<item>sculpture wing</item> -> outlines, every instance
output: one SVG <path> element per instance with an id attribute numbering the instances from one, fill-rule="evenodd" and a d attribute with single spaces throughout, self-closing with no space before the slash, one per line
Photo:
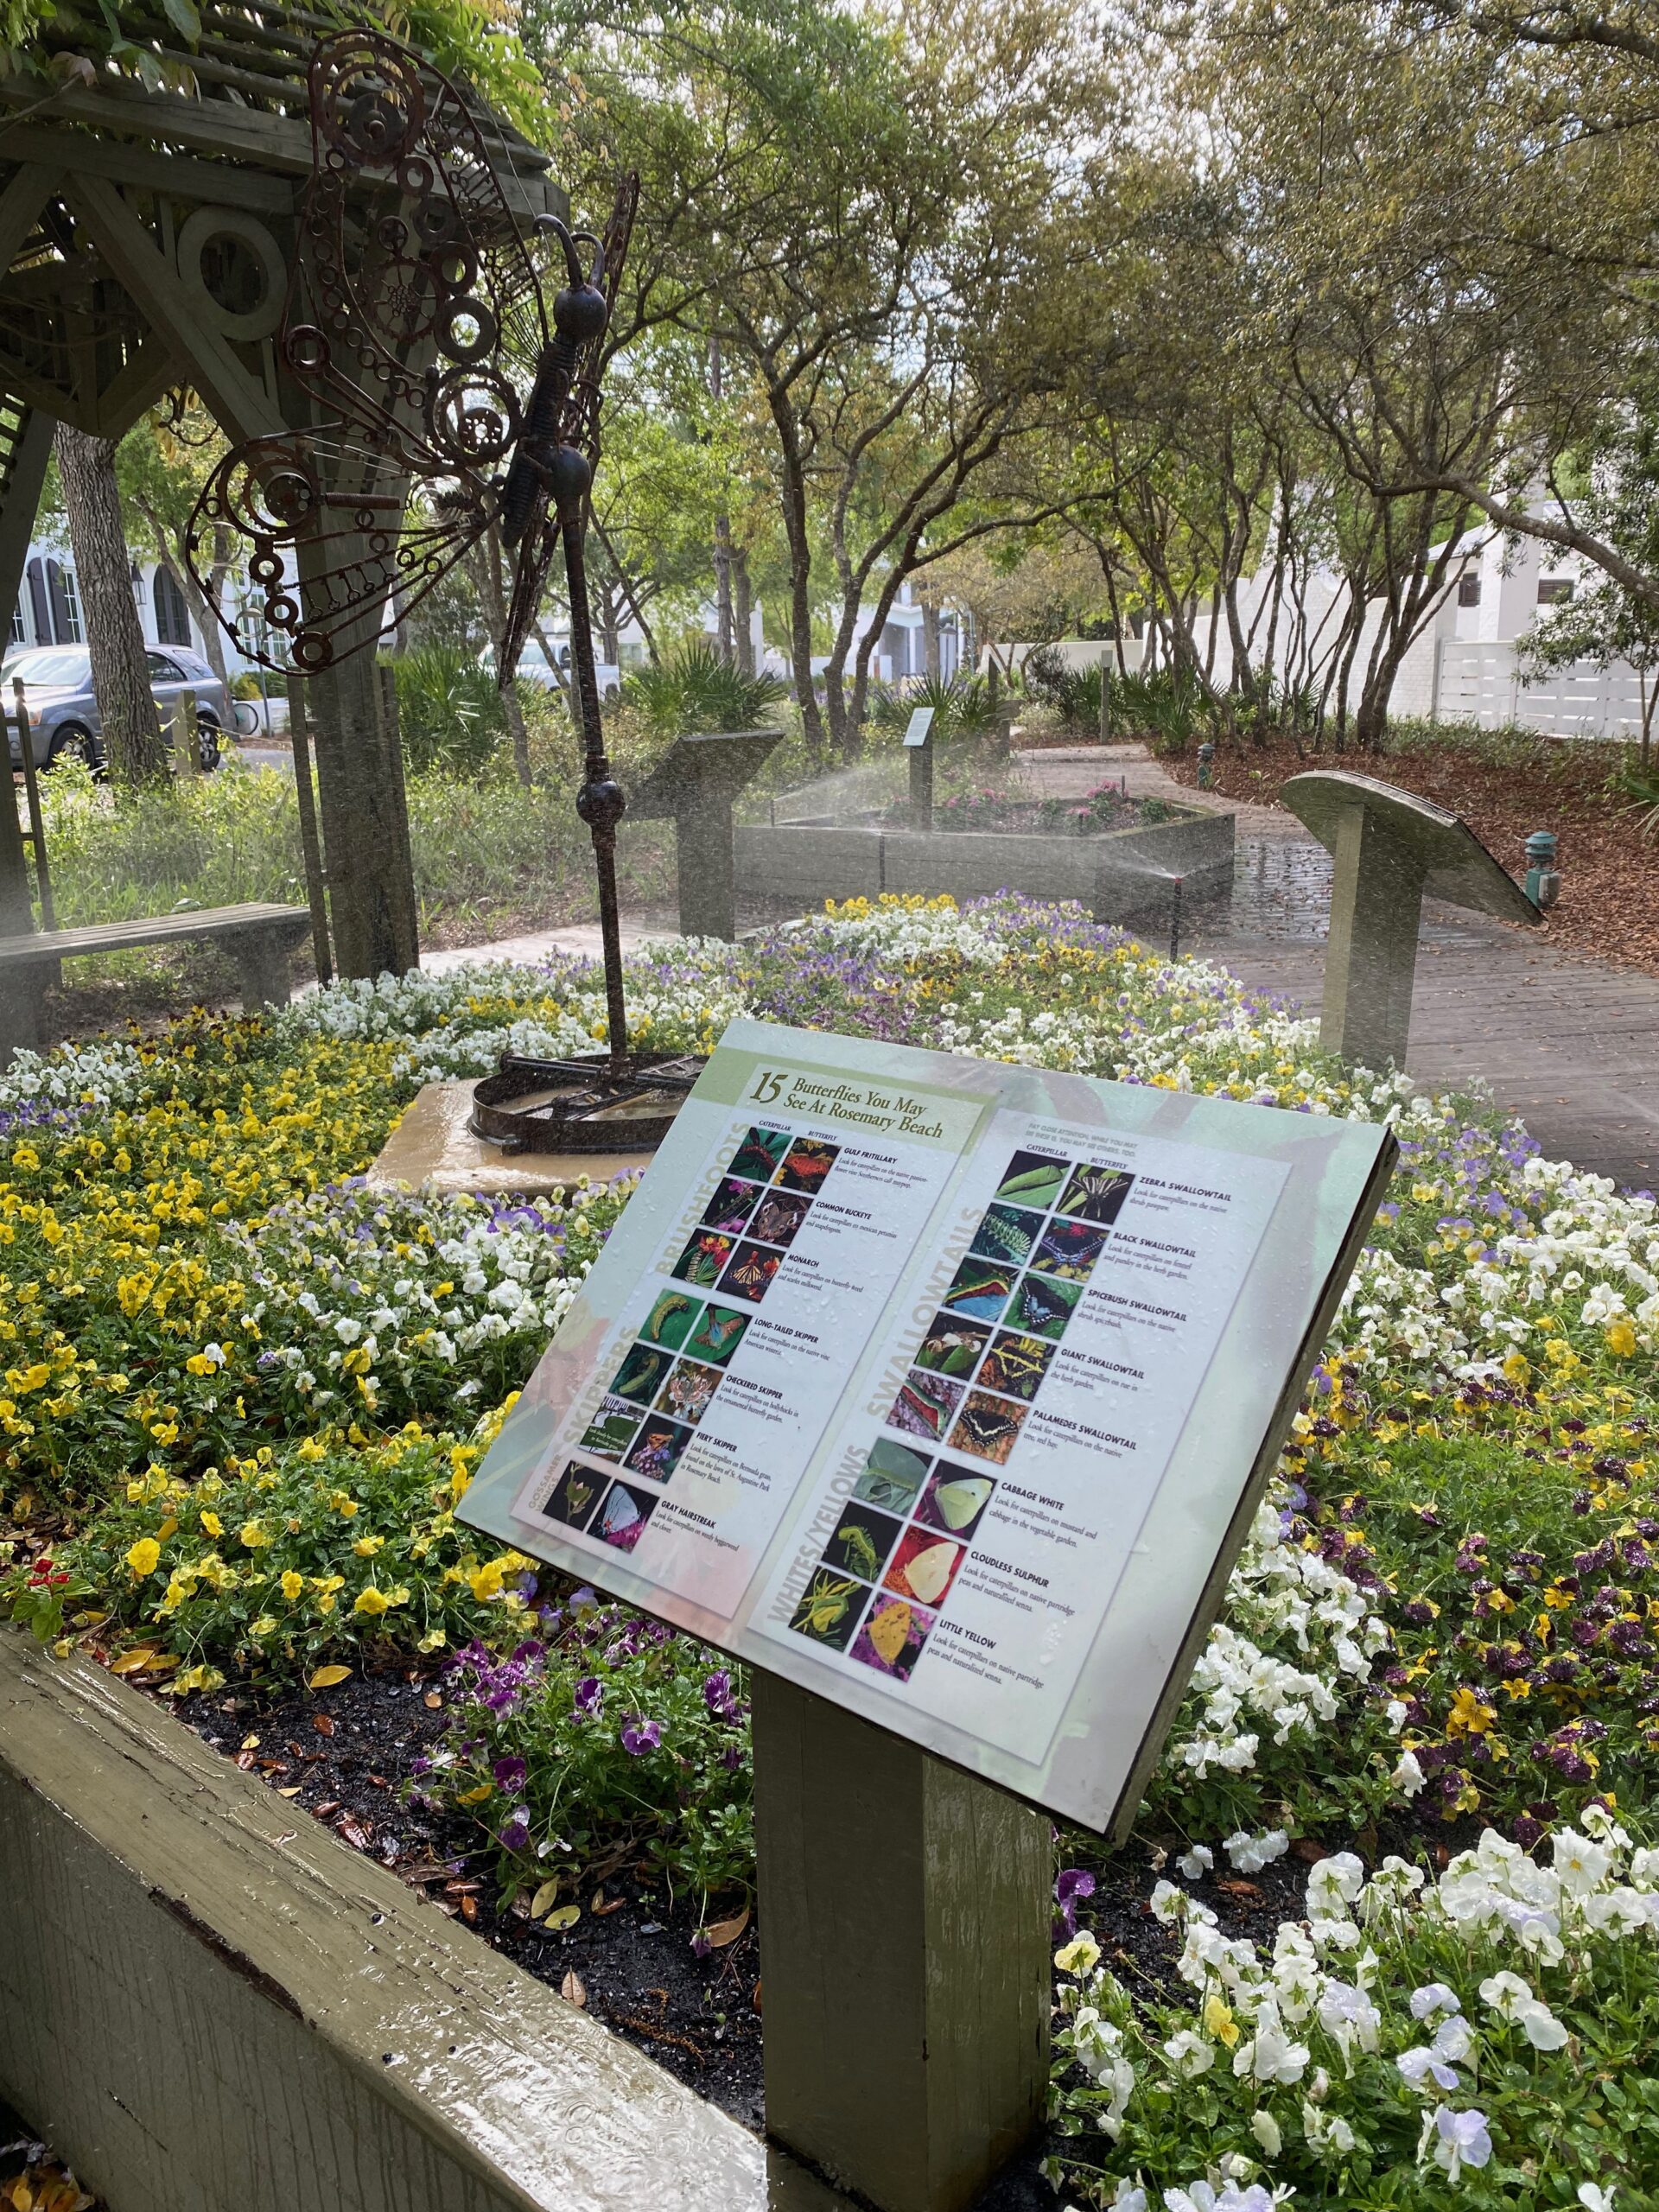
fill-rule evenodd
<path id="1" fill-rule="evenodd" d="M 232 450 L 214 470 L 197 502 L 186 533 L 186 556 L 211 606 L 219 605 L 208 580 L 230 537 L 232 569 L 247 575 L 250 591 L 238 611 L 219 616 L 239 651 L 264 664 L 314 674 L 346 652 L 374 645 L 384 623 L 405 615 L 467 552 L 487 525 L 493 511 L 489 496 L 461 479 L 415 488 L 399 464 L 337 424 L 249 442 Z"/>

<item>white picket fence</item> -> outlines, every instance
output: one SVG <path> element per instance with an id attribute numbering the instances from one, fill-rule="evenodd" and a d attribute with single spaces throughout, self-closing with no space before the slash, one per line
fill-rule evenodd
<path id="1" fill-rule="evenodd" d="M 1623 662 L 1604 670 L 1581 661 L 1533 683 L 1522 681 L 1514 649 L 1508 645 L 1444 639 L 1435 641 L 1431 713 L 1439 721 L 1472 721 L 1490 728 L 1513 724 L 1560 736 L 1640 738 L 1643 706 L 1641 678 L 1635 669 Z"/>

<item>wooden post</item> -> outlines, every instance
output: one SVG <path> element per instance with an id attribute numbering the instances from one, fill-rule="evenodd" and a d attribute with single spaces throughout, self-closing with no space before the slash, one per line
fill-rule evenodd
<path id="1" fill-rule="evenodd" d="M 909 747 L 909 793 L 912 830 L 930 833 L 933 826 L 934 767 L 931 730 L 920 743 Z"/>
<path id="2" fill-rule="evenodd" d="M 326 984 L 333 980 L 334 966 L 330 947 L 325 873 L 317 824 L 310 751 L 307 731 L 303 680 L 291 671 L 287 678 L 289 728 L 294 757 L 300 830 L 308 906 L 310 910 L 315 960 L 319 983 Z"/>
<path id="3" fill-rule="evenodd" d="M 1357 804 L 1343 808 L 1336 839 L 1320 1032 L 1321 1047 L 1377 1070 L 1391 1062 L 1403 1067 L 1407 1052 L 1425 863 L 1368 807 Z"/>
<path id="4" fill-rule="evenodd" d="M 412 923 L 413 899 L 408 841 L 404 830 L 400 786 L 391 785 L 383 743 L 378 674 L 369 649 L 342 658 L 308 682 L 308 702 L 315 707 L 311 732 L 316 759 L 320 815 L 328 860 L 331 925 L 339 973 L 346 976 L 374 977 L 385 971 L 404 974 L 416 964 L 418 955 Z"/>
<path id="5" fill-rule="evenodd" d="M 0 612 L 8 620 L 22 584 L 29 547 L 38 510 L 39 499 L 51 452 L 54 423 L 49 416 L 8 396 L 0 398 Z M 33 904 L 9 759 L 5 772 L 6 791 L 0 797 L 0 935 L 22 934 L 35 928 Z M 33 1029 L 29 1038 L 6 1033 L 4 1043 L 33 1042 Z"/>
<path id="6" fill-rule="evenodd" d="M 1049 1817 L 804 1690 L 757 1670 L 752 1679 L 767 2128 L 777 2140 L 879 2212 L 963 2212 L 1039 2126 L 1046 2105 L 1052 1986 L 1052 1840 Z"/>
<path id="7" fill-rule="evenodd" d="M 172 721 L 172 745 L 175 776 L 182 779 L 199 777 L 200 771 L 196 696 L 193 690 L 184 690 L 175 696 Z"/>
<path id="8" fill-rule="evenodd" d="M 30 827 L 26 838 L 32 847 L 41 927 L 46 930 L 55 928 L 55 915 L 48 849 L 25 684 L 22 678 L 14 678 L 13 690 L 20 745 L 21 761 L 29 809 Z M 56 980 L 60 982 L 60 963 Z"/>

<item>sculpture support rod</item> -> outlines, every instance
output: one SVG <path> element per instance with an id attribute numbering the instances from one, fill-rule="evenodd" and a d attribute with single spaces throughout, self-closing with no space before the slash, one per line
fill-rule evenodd
<path id="1" fill-rule="evenodd" d="M 584 744 L 584 783 L 577 802 L 579 814 L 589 825 L 595 858 L 610 1054 L 613 1061 L 627 1052 L 628 1040 L 622 978 L 619 907 L 615 868 L 616 828 L 626 802 L 611 777 L 599 702 L 586 577 L 582 504 L 574 501 L 561 505 L 559 515 L 566 569 L 571 635 L 571 652 Z"/>

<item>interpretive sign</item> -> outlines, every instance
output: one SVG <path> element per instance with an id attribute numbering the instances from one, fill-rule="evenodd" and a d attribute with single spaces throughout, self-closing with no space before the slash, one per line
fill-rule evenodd
<path id="1" fill-rule="evenodd" d="M 740 1020 L 728 1030 L 463 1503 L 465 1519 L 1067 1816 L 1103 1829 L 1156 1752 L 1170 1686 L 1204 1630 L 1389 1170 L 1394 1141 L 1381 1127 Z"/>
<path id="2" fill-rule="evenodd" d="M 914 709 L 907 722 L 903 741 L 906 747 L 918 747 L 925 744 L 930 735 L 937 710 L 929 705 Z"/>

